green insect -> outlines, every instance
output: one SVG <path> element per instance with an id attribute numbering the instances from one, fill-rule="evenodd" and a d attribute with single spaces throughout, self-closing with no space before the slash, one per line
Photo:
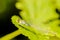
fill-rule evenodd
<path id="1" fill-rule="evenodd" d="M 55 0 L 51 1 L 53 0 L 28 0 L 30 1 L 26 0 L 17 0 L 20 1 L 16 3 L 16 6 L 17 8 L 22 10 L 23 11 L 19 13 L 22 17 L 24 20 L 25 21 L 20 20 L 20 24 L 18 25 L 20 25 L 25 29 L 27 30 L 27 29 L 31 31 L 29 32 L 36 33 L 34 34 L 38 36 L 35 37 L 39 37 L 39 39 L 36 39 L 37 40 L 43 40 L 40 38 L 41 37 L 37 35 L 39 34 L 39 35 L 48 36 L 48 37 L 51 36 L 55 36 L 59 37 L 59 28 L 58 24 L 60 24 L 59 22 L 60 22 L 58 19 L 59 15 L 55 12 L 56 8 L 58 9 L 59 7 L 59 3 L 60 1 L 58 0 L 53 1 Z M 50 40 L 46 37 L 47 38 L 43 39 L 44 40 L 47 39 L 45 40 Z M 31 37 L 30 39 L 32 40 Z M 35 40 L 35 39 L 34 37 L 34 40 Z M 18 23 L 19 23 L 19 22 L 18 21 Z M 21 24 L 22 24 L 23 25 L 21 25 Z M 32 29 L 30 29 L 30 28 L 31 28 Z M 32 30 L 33 29 L 35 30 Z M 56 31 L 56 29 L 57 29 L 57 30 Z M 25 30 L 25 32 L 26 32 L 26 31 Z M 23 33 L 22 32 L 22 34 L 23 34 Z M 24 33 L 24 35 L 25 35 L 25 34 Z M 28 37 L 29 37 L 29 36 L 28 35 Z M 43 37 L 42 36 L 42 38 L 43 38 Z"/>
<path id="2" fill-rule="evenodd" d="M 60 26 L 57 26 L 60 24 L 60 20 L 59 19 L 58 20 L 59 16 L 56 11 L 56 7 L 59 11 L 60 7 L 60 3 L 59 5 L 60 1 L 60 0 L 18 0 L 18 2 L 16 4 L 17 9 L 23 10 L 18 14 L 21 15 L 22 19 L 18 16 L 16 15 L 12 16 L 11 21 L 12 19 L 12 23 L 18 28 L 19 31 L 20 29 L 20 33 L 26 36 L 31 40 L 60 40 L 60 33 L 59 29 L 60 31 Z M 18 32 L 19 32 L 18 30 L 17 34 Z M 17 36 L 18 36 L 19 35 L 17 35 Z M 12 37 L 12 36 L 11 35 L 11 37 Z"/>

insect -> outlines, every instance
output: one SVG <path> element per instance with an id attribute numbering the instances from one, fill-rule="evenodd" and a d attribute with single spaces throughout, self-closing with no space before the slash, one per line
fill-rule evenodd
<path id="1" fill-rule="evenodd" d="M 60 8 L 60 7 L 58 3 L 60 3 L 60 1 L 59 0 L 54 0 L 52 1 L 52 0 L 18 0 L 18 2 L 16 3 L 16 8 L 22 10 L 21 12 L 19 12 L 19 15 L 23 18 L 23 20 L 22 19 L 20 19 L 20 17 L 16 15 L 12 16 L 11 20 L 12 20 L 12 22 L 16 26 L 21 33 L 22 34 L 28 37 L 30 40 L 50 40 L 50 38 L 53 40 L 53 38 L 50 37 L 55 37 L 55 36 L 57 37 L 60 38 L 60 31 L 59 32 L 60 28 L 59 28 L 60 26 L 57 25 L 60 24 L 59 22 L 60 22 L 60 20 L 58 19 L 59 15 L 57 14 L 57 12 L 56 12 L 56 8 Z M 57 20 L 53 20 L 57 18 Z M 50 20 L 52 20 L 51 22 Z M 59 2 L 57 3 L 57 2 Z M 18 32 L 17 32 L 18 33 Z M 60 39 L 59 40 L 60 40 Z"/>

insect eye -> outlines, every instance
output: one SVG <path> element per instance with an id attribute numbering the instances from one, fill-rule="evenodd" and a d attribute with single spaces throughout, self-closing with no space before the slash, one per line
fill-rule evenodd
<path id="1" fill-rule="evenodd" d="M 28 23 L 25 21 L 20 19 L 18 19 L 17 23 L 18 21 L 19 25 L 24 25 L 28 26 Z"/>

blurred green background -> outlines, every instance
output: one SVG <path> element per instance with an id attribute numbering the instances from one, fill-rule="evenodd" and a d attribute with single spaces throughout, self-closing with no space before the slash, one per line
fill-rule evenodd
<path id="1" fill-rule="evenodd" d="M 5 16 L 10 9 L 11 5 L 14 1 L 12 0 L 0 0 L 0 19 L 5 17 L 7 16 Z"/>

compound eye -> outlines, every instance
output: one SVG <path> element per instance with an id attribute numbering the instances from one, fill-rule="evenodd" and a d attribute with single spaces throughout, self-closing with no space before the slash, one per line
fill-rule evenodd
<path id="1" fill-rule="evenodd" d="M 17 23 L 18 21 L 19 25 L 24 25 L 29 26 L 29 24 L 25 21 L 20 19 L 18 19 Z"/>

